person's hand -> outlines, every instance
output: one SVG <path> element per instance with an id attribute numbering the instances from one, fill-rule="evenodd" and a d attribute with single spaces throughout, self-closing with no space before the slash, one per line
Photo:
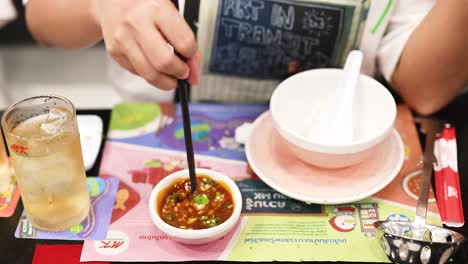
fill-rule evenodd
<path id="1" fill-rule="evenodd" d="M 111 57 L 119 63 L 122 67 L 135 74 L 140 76 L 153 85 L 162 89 L 171 89 L 176 87 L 178 79 L 187 79 L 192 84 L 198 84 L 200 78 L 199 73 L 201 56 L 193 33 L 184 19 L 172 3 L 168 0 L 91 0 L 91 13 L 96 21 L 100 25 L 106 48 Z M 176 56 L 169 44 L 188 61 L 186 62 Z"/>

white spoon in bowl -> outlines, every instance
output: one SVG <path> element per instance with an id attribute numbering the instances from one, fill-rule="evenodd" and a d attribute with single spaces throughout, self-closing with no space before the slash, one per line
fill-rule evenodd
<path id="1" fill-rule="evenodd" d="M 339 145 L 349 143 L 353 141 L 353 108 L 355 93 L 358 83 L 359 76 L 363 58 L 362 52 L 358 50 L 353 50 L 348 55 L 344 66 L 342 78 L 340 79 L 335 95 L 320 114 L 317 121 L 317 125 L 312 126 L 307 136 L 315 142 L 321 142 L 327 144 Z"/>

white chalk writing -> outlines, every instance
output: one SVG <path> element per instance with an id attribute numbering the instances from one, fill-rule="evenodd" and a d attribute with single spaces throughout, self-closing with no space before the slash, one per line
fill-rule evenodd
<path id="1" fill-rule="evenodd" d="M 211 61 L 209 67 L 210 71 L 256 77 L 277 78 L 282 78 L 306 69 L 329 66 L 335 58 L 334 49 L 341 30 L 340 24 L 344 18 L 344 11 L 340 8 L 315 4 L 294 3 L 290 1 L 276 0 L 269 1 L 253 0 L 220 0 L 220 9 L 218 16 L 215 41 Z"/>
<path id="2" fill-rule="evenodd" d="M 287 13 L 283 8 L 283 7 L 277 4 L 273 4 L 272 8 L 271 21 L 271 25 L 277 27 L 282 28 L 288 30 L 292 30 L 294 26 L 294 22 L 295 16 L 294 7 L 289 5 Z"/>
<path id="3" fill-rule="evenodd" d="M 223 8 L 223 16 L 232 16 L 239 19 L 257 21 L 259 17 L 259 10 L 263 9 L 264 5 L 263 1 L 259 0 L 225 0 Z"/>

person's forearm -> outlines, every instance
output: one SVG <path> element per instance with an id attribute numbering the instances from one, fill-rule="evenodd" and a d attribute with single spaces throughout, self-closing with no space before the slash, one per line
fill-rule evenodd
<path id="1" fill-rule="evenodd" d="M 53 47 L 70 48 L 78 48 L 90 46 L 101 40 L 102 36 L 100 27 L 95 21 L 90 11 L 90 0 L 57 1 L 55 0 L 30 0 L 26 6 L 26 21 L 29 29 L 34 38 L 42 45 Z"/>
<path id="2" fill-rule="evenodd" d="M 408 105 L 421 114 L 430 114 L 440 109 L 450 102 L 462 89 L 468 85 L 468 33 L 467 29 L 468 13 L 468 0 L 439 0 L 412 35 L 403 51 L 398 65 L 392 77 L 392 83 Z"/>

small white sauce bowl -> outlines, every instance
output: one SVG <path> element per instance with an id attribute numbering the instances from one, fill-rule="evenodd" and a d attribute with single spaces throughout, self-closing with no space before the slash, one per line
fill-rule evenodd
<path id="1" fill-rule="evenodd" d="M 232 179 L 221 173 L 216 171 L 205 169 L 196 169 L 196 173 L 208 176 L 215 181 L 223 183 L 224 186 L 228 188 L 232 196 L 234 204 L 234 209 L 232 215 L 224 222 L 216 226 L 198 230 L 191 230 L 178 228 L 168 224 L 162 219 L 158 211 L 160 206 L 159 202 L 158 195 L 176 181 L 189 178 L 189 172 L 187 169 L 172 173 L 161 180 L 154 188 L 151 193 L 149 201 L 149 209 L 151 218 L 156 227 L 174 240 L 186 244 L 202 244 L 211 242 L 220 238 L 229 232 L 236 224 L 240 216 L 242 208 L 242 198 L 240 190 Z"/>

